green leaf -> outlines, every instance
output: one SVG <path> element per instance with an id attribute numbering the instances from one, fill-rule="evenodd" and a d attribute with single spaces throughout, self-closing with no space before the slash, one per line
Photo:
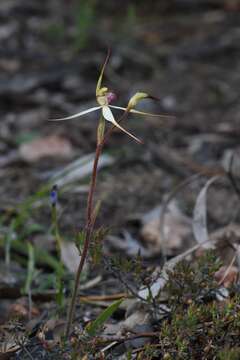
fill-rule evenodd
<path id="1" fill-rule="evenodd" d="M 124 299 L 121 299 L 114 302 L 97 317 L 94 321 L 87 325 L 86 330 L 89 336 L 95 336 L 96 333 L 99 329 L 119 307 L 121 304 L 123 300 Z"/>
<path id="2" fill-rule="evenodd" d="M 55 271 L 60 271 L 61 269 L 61 263 L 45 250 L 42 248 L 39 247 L 35 248 L 35 263 L 38 265 L 44 264 L 50 267 Z M 28 255 L 28 253 L 26 245 L 22 240 L 16 239 L 11 242 L 12 248 L 25 255 Z M 0 237 L 0 246 L 4 245 L 3 244 L 3 241 Z"/>
<path id="3" fill-rule="evenodd" d="M 29 241 L 27 245 L 28 251 L 28 262 L 27 277 L 25 285 L 24 292 L 25 294 L 29 294 L 31 290 L 31 286 L 34 275 L 35 267 L 35 261 L 34 248 L 33 246 Z"/>

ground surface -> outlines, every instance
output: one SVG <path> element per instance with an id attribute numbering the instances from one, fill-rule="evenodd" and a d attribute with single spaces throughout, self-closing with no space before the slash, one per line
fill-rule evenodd
<path id="1" fill-rule="evenodd" d="M 238 2 L 222 2 L 216 3 L 200 2 L 200 6 L 186 1 L 181 7 L 178 2 L 160 8 L 126 5 L 113 15 L 111 6 L 105 5 L 106 9 L 86 7 L 76 10 L 72 2 L 40 1 L 1 1 L 0 10 L 0 93 L 1 99 L 0 148 L 1 210 L 4 236 L 18 205 L 22 203 L 47 183 L 53 173 L 75 160 L 94 151 L 95 144 L 97 117 L 95 113 L 68 122 L 50 123 L 48 119 L 72 114 L 94 105 L 95 84 L 108 47 L 111 47 L 112 56 L 105 75 L 105 83 L 117 93 L 116 105 L 124 106 L 131 95 L 140 90 L 149 92 L 160 99 L 158 103 L 146 102 L 142 106 L 142 110 L 175 116 L 164 119 L 132 116 L 123 125 L 143 140 L 144 144 L 139 145 L 117 130 L 106 145 L 105 153 L 112 157 L 113 163 L 100 171 L 96 196 L 104 199 L 97 223 L 111 228 L 111 234 L 118 234 L 129 226 L 129 221 L 140 214 L 144 214 L 160 204 L 164 196 L 183 180 L 196 173 L 204 173 L 204 177 L 177 195 L 184 214 L 191 216 L 192 208 L 198 192 L 206 180 L 216 174 L 222 174 L 223 163 L 230 149 L 239 154 L 240 118 L 239 90 L 240 86 L 240 29 L 239 25 L 240 13 Z M 62 234 L 70 239 L 84 225 L 88 178 L 84 177 L 60 193 L 61 218 L 60 227 Z M 209 202 L 210 228 L 215 229 L 230 223 L 236 215 L 238 199 L 229 185 L 225 183 L 211 191 Z M 60 136 L 71 148 L 68 154 L 38 158 L 30 161 L 22 149 L 23 145 L 37 138 L 45 139 L 53 135 Z M 48 198 L 39 206 L 34 207 L 24 226 L 34 223 L 45 229 L 39 233 L 31 232 L 21 236 L 36 242 L 45 241 L 51 225 Z M 101 295 L 108 287 L 109 277 L 100 290 Z M 138 227 L 133 229 L 139 239 Z M 58 143 L 60 155 L 63 147 Z M 15 260 L 19 258 L 19 254 L 14 254 Z M 0 251 L 4 258 L 3 246 Z"/>

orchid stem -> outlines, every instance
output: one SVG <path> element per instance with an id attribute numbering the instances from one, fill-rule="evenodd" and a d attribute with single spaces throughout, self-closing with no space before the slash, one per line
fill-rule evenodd
<path id="1" fill-rule="evenodd" d="M 70 304 L 69 309 L 67 320 L 66 330 L 65 334 L 67 339 L 69 337 L 71 329 L 76 307 L 76 303 L 80 277 L 87 257 L 92 234 L 93 233 L 95 220 L 93 216 L 93 200 L 94 194 L 96 187 L 97 176 L 98 164 L 102 151 L 104 145 L 111 134 L 115 127 L 116 126 L 112 126 L 106 133 L 102 140 L 97 143 L 92 171 L 90 187 L 88 195 L 87 204 L 86 218 L 85 233 L 85 237 L 81 257 L 77 271 L 75 279 L 73 292 Z M 128 114 L 127 110 L 121 117 L 118 122 L 121 122 Z"/>
<path id="2" fill-rule="evenodd" d="M 92 220 L 93 198 L 95 189 L 96 188 L 97 172 L 98 162 L 103 148 L 102 144 L 97 145 L 95 155 L 93 167 L 90 187 L 88 195 L 87 206 L 87 218 L 85 228 L 85 238 L 81 255 L 81 257 L 76 276 L 74 284 L 74 288 L 69 309 L 66 331 L 66 337 L 68 338 L 70 333 L 76 306 L 76 302 L 79 284 L 80 277 L 87 257 L 90 241 L 93 230 L 94 224 Z"/>

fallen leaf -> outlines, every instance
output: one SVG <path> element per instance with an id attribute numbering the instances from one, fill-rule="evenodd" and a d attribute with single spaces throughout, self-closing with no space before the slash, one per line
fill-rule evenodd
<path id="1" fill-rule="evenodd" d="M 237 223 L 232 223 L 229 225 L 221 228 L 217 230 L 210 234 L 210 239 L 218 255 L 219 256 L 220 256 L 224 263 L 224 265 L 226 265 L 230 263 L 238 248 L 240 244 L 240 227 Z"/>
<path id="2" fill-rule="evenodd" d="M 196 241 L 201 244 L 206 243 L 202 246 L 206 248 L 211 247 L 207 242 L 209 238 L 207 226 L 207 191 L 211 184 L 218 179 L 219 179 L 219 176 L 216 176 L 207 181 L 207 182 L 200 192 L 197 198 L 193 213 L 193 221 L 192 223 L 193 231 Z"/>
<path id="3" fill-rule="evenodd" d="M 29 305 L 28 298 L 26 297 L 20 297 L 15 303 L 11 304 L 10 309 L 10 316 L 13 316 L 19 318 L 28 318 L 29 312 Z M 31 317 L 35 317 L 39 316 L 40 313 L 38 308 L 33 304 L 32 303 L 31 312 Z"/>
<path id="4" fill-rule="evenodd" d="M 140 326 L 144 326 L 151 327 L 152 322 L 152 318 L 146 306 L 142 303 L 138 301 L 134 300 L 134 302 L 129 304 L 128 303 L 126 314 L 126 319 L 121 321 L 119 321 L 116 323 L 110 323 L 106 324 L 103 333 L 108 336 L 108 335 L 121 337 L 123 335 L 129 332 L 132 333 L 136 327 Z M 148 328 L 149 332 L 150 328 Z"/>
<path id="5" fill-rule="evenodd" d="M 66 185 L 84 178 L 91 174 L 94 160 L 94 154 L 88 154 L 72 162 L 59 171 L 55 172 L 51 178 L 51 182 L 58 185 L 58 187 L 66 186 Z M 114 162 L 114 158 L 104 153 L 99 160 L 98 169 L 108 166 L 112 165 Z"/>
<path id="6" fill-rule="evenodd" d="M 137 309 L 135 305 L 135 311 L 130 314 L 121 324 L 122 332 L 128 332 L 128 331 L 132 332 L 136 326 L 145 325 L 149 325 L 150 327 L 151 321 L 151 316 L 149 312 L 146 309 L 142 308 Z"/>
<path id="7" fill-rule="evenodd" d="M 76 273 L 79 264 L 80 258 L 79 252 L 74 242 L 61 241 L 61 259 L 63 263 L 69 271 L 69 272 L 74 273 Z"/>
<path id="8" fill-rule="evenodd" d="M 18 320 L 11 320 L 13 321 L 7 323 L 1 327 L 0 328 L 0 360 L 12 359 L 14 354 L 15 353 L 21 349 L 21 347 L 27 345 L 29 340 L 27 338 L 25 334 L 25 330 L 24 326 L 22 326 Z"/>
<path id="9" fill-rule="evenodd" d="M 143 225 L 141 231 L 141 236 L 146 247 L 154 254 L 161 252 L 164 248 L 165 255 L 173 255 L 177 253 L 182 248 L 184 240 L 189 236 L 191 232 L 190 223 L 190 219 L 185 216 L 177 206 L 175 202 L 169 204 L 167 212 L 164 217 L 164 223 L 163 227 L 164 233 L 164 240 L 163 238 L 160 229 L 162 209 L 162 206 L 157 207 L 147 214 L 146 213 L 142 219 Z"/>
<path id="10" fill-rule="evenodd" d="M 231 286 L 233 284 L 237 282 L 239 271 L 237 267 L 236 266 L 232 266 L 229 268 L 230 267 L 223 265 L 225 266 L 221 266 L 219 270 L 216 272 L 214 276 L 216 280 L 220 284 L 227 288 Z"/>
<path id="11" fill-rule="evenodd" d="M 9 339 L 3 342 L 0 346 L 0 360 L 7 360 L 11 358 L 13 354 L 14 353 L 15 353 L 21 349 L 20 345 L 17 342 L 14 338 L 9 338 Z"/>
<path id="12" fill-rule="evenodd" d="M 148 258 L 152 256 L 153 255 L 151 251 L 142 246 L 140 242 L 131 235 L 128 231 L 124 230 L 122 236 L 117 236 L 111 235 L 107 236 L 104 246 L 105 246 L 105 251 L 110 249 L 112 250 L 113 249 L 118 250 L 123 252 L 129 256 L 135 256 L 140 253 L 143 258 Z"/>
<path id="13" fill-rule="evenodd" d="M 63 336 L 66 323 L 64 320 L 60 319 L 51 319 L 46 322 L 42 328 L 37 334 L 37 336 L 39 340 L 42 344 L 45 349 L 49 350 L 53 349 L 60 343 Z"/>
<path id="14" fill-rule="evenodd" d="M 49 136 L 33 140 L 29 142 L 22 144 L 19 148 L 20 157 L 25 161 L 31 163 L 39 160 L 46 157 L 51 157 L 70 158 L 73 154 L 73 149 L 71 143 L 66 139 L 62 137 L 55 135 L 51 135 Z"/>

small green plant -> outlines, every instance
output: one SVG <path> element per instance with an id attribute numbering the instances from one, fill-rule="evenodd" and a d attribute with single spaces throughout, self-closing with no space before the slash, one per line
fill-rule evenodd
<path id="1" fill-rule="evenodd" d="M 232 296 L 223 302 L 218 301 L 216 297 L 219 291 L 219 286 L 217 282 L 214 278 L 214 274 L 219 268 L 221 264 L 212 252 L 208 252 L 205 256 L 201 257 L 194 265 L 184 261 L 178 264 L 171 275 L 166 289 L 168 297 L 167 305 L 170 309 L 169 316 L 161 323 L 159 337 L 158 347 L 163 355 L 168 354 L 168 359 L 181 359 L 185 360 L 190 359 L 237 359 L 237 354 L 239 354 L 239 326 L 240 322 L 239 299 L 239 295 L 235 291 Z M 223 348 L 228 347 L 231 343 L 232 353 L 227 353 Z"/>
<path id="2" fill-rule="evenodd" d="M 162 115 L 151 114 L 139 111 L 135 109 L 136 105 L 142 100 L 148 98 L 157 99 L 143 92 L 137 92 L 129 101 L 127 107 L 112 106 L 111 103 L 116 97 L 114 93 L 109 91 L 107 87 L 102 86 L 103 75 L 111 53 L 108 53 L 107 57 L 100 73 L 96 88 L 96 99 L 98 106 L 93 107 L 76 114 L 57 120 L 67 120 L 79 117 L 94 111 L 100 111 L 101 113 L 97 130 L 97 139 L 95 155 L 92 172 L 89 192 L 88 195 L 86 217 L 86 223 L 84 233 L 84 239 L 79 266 L 77 272 L 75 280 L 73 292 L 69 308 L 66 331 L 66 337 L 69 336 L 75 312 L 76 301 L 81 273 L 88 254 L 90 245 L 93 238 L 95 222 L 98 210 L 98 206 L 94 206 L 94 194 L 96 186 L 98 165 L 99 160 L 104 146 L 109 137 L 114 129 L 118 128 L 139 143 L 142 143 L 138 138 L 123 128 L 120 124 L 127 116 L 130 113 L 134 113 L 142 115 L 159 116 Z M 111 110 L 111 108 L 124 111 L 123 114 L 117 122 Z M 106 120 L 113 125 L 110 129 L 106 130 L 105 125 Z"/>
<path id="3" fill-rule="evenodd" d="M 22 203 L 6 214 L 1 216 L 0 221 L 0 228 L 1 232 L 0 241 L 0 247 L 4 248 L 5 252 L 5 261 L 6 267 L 10 272 L 15 270 L 11 263 L 17 260 L 21 265 L 27 266 L 26 280 L 18 273 L 23 295 L 28 295 L 29 311 L 29 316 L 31 316 L 32 296 L 36 293 L 50 289 L 56 288 L 57 303 L 60 309 L 63 302 L 63 283 L 62 278 L 63 270 L 63 266 L 60 260 L 39 245 L 34 244 L 31 240 L 32 236 L 38 234 L 46 234 L 46 228 L 33 220 L 33 208 L 37 209 L 43 205 L 43 200 L 48 199 L 52 184 L 47 184 L 36 192 L 34 195 L 30 196 Z M 48 273 L 46 276 L 37 270 L 37 266 L 45 266 L 51 269 L 53 275 Z M 56 227 L 53 226 L 53 231 L 56 236 Z"/>

